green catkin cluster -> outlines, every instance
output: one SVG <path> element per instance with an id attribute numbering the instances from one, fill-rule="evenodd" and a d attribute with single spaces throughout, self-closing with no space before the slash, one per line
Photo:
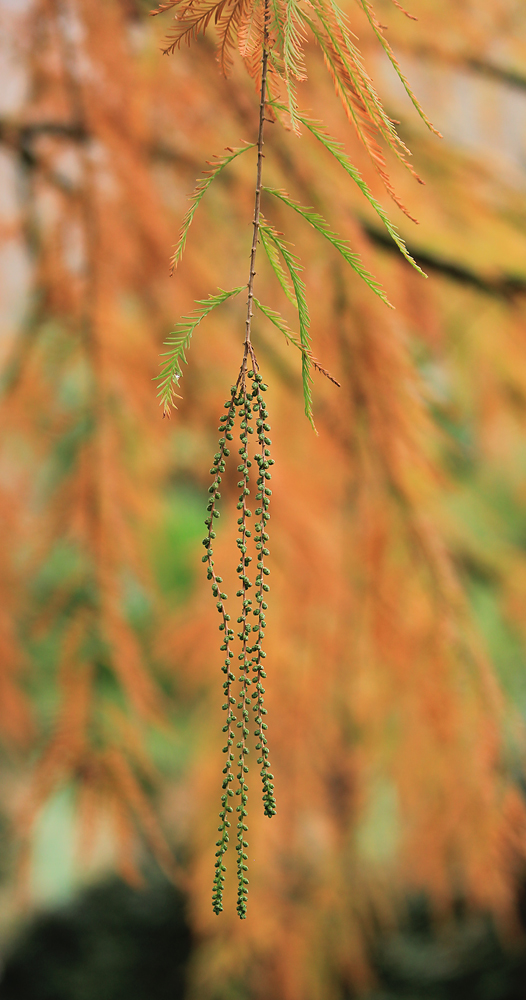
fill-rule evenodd
<path id="1" fill-rule="evenodd" d="M 236 744 L 238 768 L 237 773 L 239 803 L 235 809 L 238 815 L 236 840 L 238 889 L 237 912 L 241 919 L 246 918 L 248 893 L 247 834 L 248 777 L 250 686 L 255 685 L 252 695 L 256 726 L 257 750 L 262 753 L 258 760 L 262 767 L 264 813 L 271 818 L 276 811 L 266 734 L 267 724 L 262 721 L 266 711 L 263 704 L 265 672 L 263 668 L 266 597 L 270 586 L 265 582 L 269 572 L 264 561 L 269 554 L 267 527 L 271 491 L 268 485 L 271 464 L 268 416 L 263 395 L 267 388 L 259 374 L 242 369 L 236 386 L 232 387 L 230 400 L 225 403 L 227 413 L 221 418 L 219 448 L 210 471 L 213 476 L 205 523 L 209 532 L 203 541 L 207 553 L 203 558 L 221 619 L 219 628 L 224 634 L 221 649 L 226 655 L 222 669 L 226 676 L 223 686 L 227 716 L 223 731 L 228 736 L 223 751 L 227 756 L 223 774 L 219 835 L 216 857 L 212 904 L 215 914 L 222 912 L 225 875 L 224 856 L 228 847 L 231 822 L 234 774 L 234 727 L 240 731 Z M 237 536 L 239 588 L 236 595 L 241 602 L 238 637 L 242 649 L 238 655 L 240 687 L 237 706 L 240 714 L 237 720 L 233 710 L 236 701 L 232 690 L 236 679 L 232 671 L 234 633 L 226 609 L 227 595 L 220 590 L 221 578 L 215 574 L 213 557 L 214 523 L 219 514 L 220 487 L 237 417 L 240 421 L 239 478 Z M 252 556 L 247 552 L 253 534 L 249 526 L 252 513 L 248 507 L 252 462 L 249 456 L 249 443 L 256 415 L 257 448 L 254 461 L 258 467 L 257 498 L 261 505 L 256 512 L 259 518 L 254 530 L 254 541 L 257 558 L 255 605 L 249 595 L 252 584 L 248 574 Z"/>
<path id="2" fill-rule="evenodd" d="M 269 538 L 267 530 L 270 515 L 269 510 L 271 491 L 268 484 L 271 478 L 269 467 L 275 463 L 270 456 L 270 445 L 268 415 L 263 395 L 267 387 L 258 379 L 257 386 L 257 402 L 258 418 L 256 422 L 259 450 L 255 457 L 259 472 L 257 483 L 258 490 L 256 498 L 262 505 L 255 510 L 260 519 L 255 525 L 256 550 L 258 555 L 255 600 L 258 605 L 253 614 L 260 619 L 252 628 L 257 633 L 257 641 L 253 648 L 252 669 L 255 674 L 253 679 L 256 689 L 252 694 L 256 726 L 254 733 L 257 740 L 256 748 L 261 754 L 257 762 L 262 765 L 261 775 L 263 790 L 264 814 L 271 817 L 276 814 L 276 804 L 274 794 L 273 775 L 270 770 L 268 743 L 266 732 L 268 728 L 262 717 L 268 713 L 263 703 L 265 690 L 261 682 L 267 677 L 262 662 L 267 656 L 262 647 L 266 625 L 265 614 L 268 605 L 264 599 L 270 588 L 265 579 L 271 573 L 265 563 L 265 557 L 270 554 L 267 545 Z"/>
<path id="3" fill-rule="evenodd" d="M 251 648 L 249 644 L 252 628 L 249 618 L 252 610 L 252 602 L 247 593 L 252 586 L 248 575 L 248 568 L 253 558 L 247 554 L 247 542 L 252 535 L 247 523 L 251 515 L 247 502 L 250 491 L 249 487 L 251 462 L 248 449 L 249 435 L 253 434 L 251 401 L 253 392 L 248 391 L 243 377 L 238 400 L 240 421 L 240 446 L 239 453 L 242 462 L 237 466 L 241 477 L 237 485 L 241 490 L 237 506 L 239 512 L 237 545 L 239 550 L 239 562 L 236 569 L 240 586 L 236 596 L 242 600 L 241 613 L 237 620 L 240 627 L 238 637 L 241 643 L 241 651 L 238 657 L 240 664 L 240 698 L 237 707 L 241 712 L 241 717 L 237 723 L 241 739 L 236 743 L 239 752 L 237 777 L 239 784 L 236 794 L 241 798 L 236 808 L 238 814 L 236 851 L 238 856 L 237 868 L 238 888 L 237 913 L 242 920 L 246 917 L 246 903 L 248 894 L 246 873 L 249 868 L 246 864 L 248 843 L 244 838 L 247 829 L 246 820 L 247 816 L 248 786 L 245 781 L 249 770 L 246 758 L 249 752 L 246 741 L 249 735 L 249 694 L 248 689 L 251 684 L 249 652 Z"/>
<path id="4" fill-rule="evenodd" d="M 223 687 L 225 700 L 222 708 L 228 713 L 223 730 L 227 735 L 227 744 L 222 748 L 227 757 L 223 775 L 219 832 L 221 837 L 216 843 L 217 848 L 212 902 L 214 913 L 219 914 L 223 908 L 223 890 L 226 868 L 222 862 L 228 846 L 230 822 L 228 817 L 233 811 L 233 806 L 228 803 L 234 794 L 230 786 L 234 779 L 233 770 L 234 755 L 233 751 L 234 735 L 233 726 L 236 720 L 232 707 L 235 703 L 235 698 L 232 693 L 232 686 L 236 679 L 231 669 L 234 654 L 231 647 L 234 639 L 234 630 L 229 626 L 230 616 L 226 611 L 225 603 L 227 596 L 220 588 L 223 579 L 215 574 L 212 543 L 215 538 L 214 522 L 219 516 L 217 505 L 221 496 L 219 488 L 225 468 L 225 460 L 230 454 L 228 443 L 234 438 L 232 433 L 236 415 L 236 386 L 231 389 L 231 400 L 224 405 L 228 408 L 227 414 L 221 417 L 219 430 L 223 435 L 219 441 L 219 450 L 215 455 L 211 470 L 214 480 L 208 491 L 211 495 L 207 507 L 208 516 L 205 523 L 209 532 L 203 541 L 206 551 L 203 562 L 207 563 L 207 579 L 212 582 L 212 591 L 217 602 L 216 606 L 221 618 L 219 628 L 224 634 L 221 649 L 225 655 L 222 671 L 226 675 Z"/>

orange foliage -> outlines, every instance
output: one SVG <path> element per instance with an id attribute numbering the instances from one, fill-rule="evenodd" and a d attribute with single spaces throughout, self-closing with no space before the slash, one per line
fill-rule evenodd
<path id="1" fill-rule="evenodd" d="M 48 481 L 43 488 L 29 479 L 28 502 L 39 504 L 39 516 L 33 516 L 29 572 L 40 573 L 58 548 L 69 552 L 74 566 L 46 596 L 30 627 L 39 638 L 60 627 L 58 668 L 63 698 L 53 736 L 36 770 L 23 819 L 24 828 L 54 787 L 73 776 L 82 784 L 101 786 L 101 796 L 110 793 L 136 813 L 144 797 L 126 758 L 141 770 L 141 756 L 112 716 L 112 701 L 131 714 L 137 728 L 163 720 L 162 702 L 139 639 L 123 609 L 127 579 L 148 580 L 137 526 L 152 515 L 163 439 L 150 386 L 156 363 L 155 328 L 165 318 L 168 299 L 163 280 L 169 238 L 162 207 L 150 181 L 143 99 L 123 34 L 124 14 L 115 4 L 97 10 L 91 2 L 74 6 L 45 0 L 32 11 L 28 31 L 32 99 L 25 106 L 21 125 L 31 136 L 31 224 L 38 249 L 34 281 L 38 294 L 31 342 L 22 343 L 3 408 L 9 427 L 16 412 L 18 433 L 24 436 Z M 146 812 L 148 830 L 155 847 L 163 843 L 160 832 Z M 130 312 L 133 303 L 149 317 L 148 327 Z"/>
<path id="2" fill-rule="evenodd" d="M 319 378 L 315 387 L 316 438 L 303 417 L 298 359 L 260 316 L 253 340 L 266 378 L 276 460 L 272 502 L 272 599 L 268 614 L 268 701 L 278 813 L 271 823 L 250 810 L 250 920 L 239 926 L 230 904 L 219 921 L 210 913 L 209 898 L 222 741 L 216 619 L 203 581 L 183 608 L 168 615 L 156 593 L 142 544 L 169 476 L 182 468 L 205 493 L 217 419 L 238 366 L 243 326 L 241 307 L 228 304 L 195 335 L 184 376 L 184 398 L 170 428 L 162 424 L 152 384 L 162 333 L 212 286 L 232 287 L 245 279 L 253 192 L 253 154 L 238 159 L 201 204 L 188 241 L 187 257 L 170 286 L 167 276 L 169 251 L 195 177 L 213 151 L 254 139 L 258 122 L 253 87 L 234 62 L 231 80 L 219 78 L 208 38 L 161 60 L 159 22 L 132 18 L 128 5 L 100 0 L 41 1 L 26 24 L 32 92 L 10 134 L 14 147 L 23 127 L 31 131 L 30 201 L 26 226 L 36 245 L 34 287 L 39 290 L 32 335 L 13 343 L 14 374 L 3 404 L 3 427 L 28 443 L 18 469 L 27 515 L 12 527 L 14 549 L 25 546 L 25 579 L 45 563 L 58 539 L 79 555 L 74 571 L 30 618 L 36 636 L 60 624 L 60 703 L 53 732 L 37 767 L 23 822 L 27 823 L 57 783 L 73 777 L 82 788 L 81 805 L 88 826 L 101 811 L 112 812 L 122 847 L 122 870 L 132 876 L 135 817 L 166 868 L 172 863 L 140 778 L 149 776 L 141 736 L 150 724 L 165 724 L 165 709 L 150 667 L 156 657 L 169 662 L 189 701 L 202 694 L 193 761 L 182 782 L 187 826 L 176 828 L 173 788 L 164 788 L 162 823 L 192 851 L 188 867 L 193 922 L 201 942 L 192 972 L 195 996 L 218 995 L 216 984 L 243 978 L 255 996 L 308 1000 L 326 995 L 327 972 L 358 985 L 368 981 L 364 942 L 372 909 L 388 920 L 394 895 L 423 886 L 444 909 L 458 892 L 512 924 L 515 874 L 524 854 L 525 809 L 508 764 L 508 740 L 522 749 L 521 729 L 506 703 L 468 605 L 463 564 L 469 558 L 501 575 L 507 616 L 523 634 L 526 563 L 519 545 L 490 551 L 455 515 L 464 488 L 451 471 L 445 432 L 433 418 L 442 397 L 417 352 L 453 383 L 447 415 L 469 414 L 488 476 L 505 470 L 515 496 L 524 497 L 523 468 L 510 473 L 525 430 L 524 291 L 502 293 L 506 269 L 525 248 L 509 219 L 516 195 L 500 190 L 490 171 L 412 128 L 418 173 L 430 175 L 423 194 L 395 160 L 392 171 L 397 192 L 421 220 L 418 239 L 402 219 L 404 235 L 436 262 L 427 284 L 405 261 L 385 254 L 362 195 L 312 138 L 268 126 L 266 169 L 272 184 L 323 210 L 383 285 L 396 310 L 392 314 L 331 252 L 322 256 L 317 235 L 282 205 L 263 208 L 302 252 L 316 354 L 341 383 L 340 390 Z M 391 11 L 401 49 L 431 37 L 433 50 L 459 53 L 457 39 L 472 39 L 476 53 L 488 46 L 502 3 L 481 28 L 469 3 L 459 6 L 454 46 L 443 4 L 425 0 L 416 25 Z M 306 46 L 309 80 L 297 84 L 301 107 L 325 108 L 325 119 L 379 199 L 384 189 L 376 169 L 333 97 L 318 52 Z M 155 608 L 155 637 L 144 642 L 123 612 L 126 573 L 144 582 Z M 235 590 L 235 480 L 227 474 L 223 486 L 224 532 L 215 548 L 227 591 Z M 49 457 L 57 443 L 70 441 L 71 460 L 60 477 Z M 261 263 L 258 281 L 264 301 L 275 302 L 274 275 Z M 44 470 L 51 483 L 44 498 L 27 466 Z M 443 267 L 447 252 L 465 277 L 464 287 Z M 2 684 L 10 684 L 18 652 L 5 659 Z M 366 16 L 352 10 L 352 24 L 362 35 Z M 491 231 L 495 252 L 482 245 L 481 234 Z M 185 432 L 194 444 L 189 458 L 182 453 Z M 390 5 L 380 3 L 381 21 L 390 18 Z M 21 706 L 15 733 L 25 732 Z"/>

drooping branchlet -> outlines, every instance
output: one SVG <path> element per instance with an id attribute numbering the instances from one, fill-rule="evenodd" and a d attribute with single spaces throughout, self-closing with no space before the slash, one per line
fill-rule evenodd
<path id="1" fill-rule="evenodd" d="M 247 758 L 249 751 L 247 744 L 249 733 L 249 687 L 251 683 L 250 675 L 249 644 L 252 627 L 249 619 L 252 611 L 252 601 L 248 594 L 252 586 L 247 572 L 252 558 L 248 553 L 248 543 L 251 533 L 248 523 L 251 516 L 247 503 L 250 492 L 250 470 L 252 463 L 249 457 L 249 435 L 253 433 L 251 400 L 252 392 L 247 390 L 247 380 L 243 370 L 238 399 L 240 421 L 240 444 L 239 453 L 241 461 L 237 468 L 241 476 L 238 485 L 240 492 L 237 507 L 239 512 L 237 545 L 239 550 L 239 561 L 236 569 L 240 586 L 237 595 L 241 600 L 241 611 L 237 620 L 240 627 L 238 635 L 241 645 L 239 656 L 240 678 L 240 699 L 237 706 L 241 713 L 237 726 L 239 737 L 236 747 L 238 751 L 238 770 L 237 777 L 239 784 L 236 794 L 241 798 L 236 808 L 238 814 L 236 851 L 238 856 L 237 868 L 238 884 L 237 912 L 241 919 L 246 918 L 247 883 L 246 849 L 248 845 L 244 838 L 247 830 L 247 818 L 248 786 L 245 781 L 249 771 Z"/>
<path id="2" fill-rule="evenodd" d="M 234 631 L 230 626 L 230 616 L 226 610 L 227 594 L 221 590 L 222 578 L 215 573 L 212 543 L 216 536 L 214 529 L 215 519 L 219 518 L 218 502 L 221 496 L 219 488 L 225 469 L 225 461 L 231 453 L 227 443 L 231 442 L 236 413 L 236 387 L 232 387 L 231 398 L 225 405 L 227 412 L 221 419 L 219 429 L 222 435 L 219 441 L 219 449 L 216 453 L 210 473 L 214 478 L 209 491 L 211 495 L 207 507 L 207 536 L 202 540 L 207 552 L 202 559 L 207 565 L 207 578 L 211 583 L 212 592 L 216 600 L 216 607 L 221 617 L 219 628 L 224 635 L 221 650 L 225 655 L 222 671 L 225 675 L 223 686 L 224 697 L 223 710 L 227 712 L 226 720 L 223 730 L 228 740 L 222 750 L 226 755 L 226 763 L 223 769 L 223 775 L 219 832 L 221 837 L 216 844 L 217 848 L 212 902 L 214 911 L 217 915 L 223 908 L 223 891 L 225 867 L 223 861 L 229 842 L 230 816 L 234 808 L 228 803 L 234 794 L 230 786 L 234 779 L 233 770 L 234 755 L 233 751 L 234 735 L 233 726 L 236 721 L 232 706 L 236 704 L 232 686 L 236 679 L 232 669 Z"/>
<path id="3" fill-rule="evenodd" d="M 258 606 L 254 611 L 254 615 L 258 620 L 253 628 L 257 635 L 257 641 L 251 650 L 256 654 L 252 657 L 255 689 L 252 695 L 256 726 L 254 733 L 257 739 L 256 749 L 260 751 L 258 762 L 262 767 L 260 774 L 262 779 L 264 811 L 270 817 L 276 814 L 276 803 L 274 795 L 273 775 L 270 771 L 268 740 L 266 734 L 268 727 L 263 718 L 267 713 L 264 703 L 265 690 L 262 683 L 266 676 L 262 661 L 267 657 L 263 647 L 266 624 L 265 612 L 267 608 L 266 596 L 270 589 L 266 579 L 270 572 L 264 561 L 270 553 L 267 545 L 269 538 L 267 529 L 270 516 L 269 510 L 271 491 L 268 484 L 271 478 L 270 468 L 275 462 L 270 456 L 270 445 L 268 415 L 263 394 L 267 388 L 260 375 L 256 375 L 256 403 L 254 407 L 259 414 L 256 422 L 259 450 L 254 458 L 258 466 L 258 472 L 256 500 L 260 503 L 255 512 L 259 519 L 255 524 L 255 544 L 257 552 L 256 601 Z"/>
<path id="4" fill-rule="evenodd" d="M 246 918 L 248 890 L 247 863 L 248 748 L 250 711 L 250 686 L 255 685 L 253 710 L 256 714 L 256 749 L 261 752 L 264 812 L 270 818 L 276 811 L 268 753 L 262 680 L 266 677 L 262 662 L 266 655 L 262 648 L 264 636 L 268 568 L 263 560 L 268 556 L 266 527 L 269 517 L 270 489 L 267 484 L 271 464 L 268 416 L 263 394 L 267 388 L 259 372 L 247 369 L 247 358 L 251 358 L 254 368 L 259 367 L 250 344 L 245 351 L 237 381 L 225 406 L 227 412 L 221 417 L 219 446 L 209 472 L 213 477 L 207 509 L 204 564 L 220 618 L 219 628 L 223 635 L 221 650 L 225 655 L 222 667 L 225 678 L 223 683 L 226 744 L 223 748 L 226 758 L 223 774 L 219 834 L 216 856 L 212 903 L 215 914 L 222 911 L 226 867 L 224 861 L 230 838 L 234 775 L 234 747 L 235 729 L 239 730 L 237 742 L 237 832 L 236 840 L 238 891 L 237 911 L 241 919 Z M 238 717 L 234 714 L 236 677 L 233 672 L 235 635 L 226 606 L 227 594 L 221 589 L 222 577 L 217 575 L 213 558 L 214 526 L 219 515 L 220 488 L 230 454 L 237 420 L 239 424 L 238 502 L 237 535 L 238 562 L 236 569 L 239 585 L 236 596 L 240 601 L 240 610 L 237 618 L 239 647 L 238 660 L 239 670 Z M 256 415 L 256 447 L 253 461 L 258 469 L 256 487 L 258 521 L 253 533 L 250 526 L 252 513 L 248 506 L 253 462 L 250 456 L 250 444 Z M 249 568 L 253 558 L 250 548 L 255 552 L 257 561 L 255 607 L 249 593 L 253 585 L 249 576 Z"/>
<path id="5" fill-rule="evenodd" d="M 345 152 L 344 148 L 321 124 L 302 113 L 297 101 L 295 82 L 307 78 L 303 51 L 309 32 L 320 48 L 344 108 L 393 199 L 405 211 L 387 176 L 385 158 L 378 140 L 383 140 L 413 173 L 407 159 L 407 150 L 384 111 L 364 69 L 345 15 L 334 0 L 329 7 L 321 0 L 302 5 L 281 0 L 251 0 L 232 9 L 221 0 L 165 0 L 153 14 L 173 9 L 176 20 L 165 50 L 172 53 L 184 41 L 190 42 L 214 20 L 220 39 L 219 60 L 226 75 L 232 67 L 232 54 L 237 47 L 260 91 L 258 142 L 227 149 L 228 155 L 218 158 L 197 185 L 184 221 L 172 262 L 174 268 L 179 263 L 196 209 L 215 178 L 238 157 L 257 146 L 257 160 L 252 239 L 248 280 L 244 348 L 241 367 L 223 418 L 224 432 L 211 472 L 214 477 L 208 509 L 206 547 L 207 572 L 221 618 L 220 628 L 224 633 L 224 683 L 227 739 L 220 826 L 212 906 L 217 914 L 221 910 L 225 868 L 223 861 L 229 838 L 234 756 L 234 724 L 239 731 L 238 758 L 238 913 L 244 919 L 247 899 L 246 854 L 249 705 L 252 700 L 263 790 L 264 813 L 271 818 L 276 811 L 264 708 L 266 599 L 269 590 L 267 556 L 271 464 L 268 416 L 263 395 L 266 389 L 260 374 L 251 339 L 254 305 L 300 351 L 305 411 L 314 428 L 311 388 L 313 368 L 339 387 L 339 383 L 312 353 L 309 328 L 310 320 L 302 266 L 288 242 L 261 213 L 262 196 L 294 213 L 324 238 L 376 295 L 389 304 L 383 288 L 365 267 L 357 251 L 331 227 L 318 211 L 302 204 L 279 188 L 263 186 L 264 122 L 278 118 L 299 135 L 300 124 L 317 140 L 356 184 L 406 259 L 420 271 L 394 226 Z M 218 513 L 219 488 L 237 415 L 240 419 L 241 461 L 239 465 L 238 574 L 240 665 L 239 720 L 234 715 L 233 632 L 212 558 L 213 526 Z M 165 415 L 173 406 L 193 332 L 212 311 L 241 293 L 243 285 L 197 300 L 199 308 L 183 318 L 172 332 L 159 380 L 159 394 Z M 287 299 L 298 310 L 299 338 L 277 311 L 255 297 L 256 258 L 259 242 Z M 250 488 L 249 438 L 256 414 L 257 516 L 252 543 L 257 554 L 254 599 L 250 598 L 249 512 L 247 504 Z M 371 0 L 357 0 L 410 96 L 426 121 L 376 18 Z"/>

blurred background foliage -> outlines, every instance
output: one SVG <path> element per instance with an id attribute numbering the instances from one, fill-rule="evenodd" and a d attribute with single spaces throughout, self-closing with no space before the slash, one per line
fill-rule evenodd
<path id="1" fill-rule="evenodd" d="M 244 281 L 251 235 L 254 160 L 243 156 L 208 191 L 192 229 L 185 260 L 172 280 L 167 264 L 193 182 L 212 155 L 255 136 L 258 98 L 238 65 L 227 82 L 219 75 L 210 38 L 167 59 L 159 53 L 164 26 L 140 0 L 0 0 L 0 187 L 0 514 L 4 550 L 0 570 L 0 922 L 4 1000 L 112 1000 L 185 996 L 202 1000 L 342 1000 L 353 996 L 522 998 L 525 968 L 526 458 L 526 9 L 520 0 L 412 0 L 410 21 L 388 0 L 375 6 L 410 82 L 444 139 L 426 133 L 359 10 L 349 2 L 348 12 L 368 69 L 411 150 L 423 188 L 394 161 L 390 167 L 396 190 L 420 224 L 407 220 L 387 196 L 334 98 L 318 51 L 308 50 L 309 81 L 300 86 L 300 104 L 327 122 L 397 224 L 428 280 L 413 272 L 380 230 L 360 193 L 312 140 L 269 125 L 265 164 L 270 182 L 325 213 L 380 279 L 397 310 L 390 312 L 297 220 L 274 209 L 273 219 L 301 253 L 313 319 L 314 352 L 343 384 L 315 383 L 316 438 L 303 415 L 298 360 L 260 316 L 254 335 L 268 390 L 276 458 L 271 528 L 273 565 L 267 693 L 279 815 L 269 823 L 251 810 L 249 919 L 238 923 L 230 886 L 224 915 L 214 918 L 210 903 L 221 753 L 220 682 L 215 619 L 200 561 L 210 461 L 224 399 L 238 370 L 243 304 L 224 305 L 194 336 L 177 413 L 162 421 L 153 384 L 163 339 L 194 299 Z M 225 512 L 217 551 L 229 590 L 234 584 L 235 519 Z M 261 260 L 258 295 L 272 306 L 277 296 L 272 277 Z M 225 509 L 236 484 L 226 479 Z"/>

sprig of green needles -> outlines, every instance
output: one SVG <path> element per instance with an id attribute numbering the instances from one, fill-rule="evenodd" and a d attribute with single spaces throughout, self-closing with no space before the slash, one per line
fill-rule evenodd
<path id="1" fill-rule="evenodd" d="M 269 569 L 267 565 L 271 466 L 269 424 L 265 398 L 266 389 L 251 340 L 254 307 L 300 352 L 305 413 L 313 427 L 312 370 L 317 370 L 339 387 L 339 383 L 312 354 L 309 311 L 302 266 L 290 243 L 260 211 L 263 193 L 271 210 L 273 204 L 292 211 L 315 230 L 385 304 L 391 305 L 380 283 L 365 267 L 359 255 L 314 207 L 304 206 L 280 188 L 262 185 L 264 126 L 269 114 L 300 134 L 301 125 L 341 167 L 363 195 L 408 263 L 422 274 L 399 233 L 338 140 L 319 122 L 299 110 L 295 83 L 307 78 L 303 47 L 309 30 L 320 48 L 342 105 L 391 197 L 409 215 L 390 184 L 379 140 L 383 141 L 418 180 L 406 157 L 410 154 L 385 111 L 364 68 L 346 15 L 335 0 L 215 0 L 165 0 L 154 13 L 176 9 L 175 25 L 165 51 L 172 52 L 184 41 L 189 42 L 214 19 L 219 33 L 219 62 L 227 74 L 236 44 L 260 90 L 258 141 L 226 149 L 226 154 L 214 160 L 195 186 L 172 259 L 172 271 L 180 263 L 194 216 L 206 192 L 221 173 L 248 150 L 257 149 L 256 185 L 248 283 L 229 290 L 221 289 L 196 303 L 198 308 L 181 319 L 167 339 L 159 380 L 159 395 L 165 416 L 175 404 L 184 361 L 194 332 L 211 312 L 248 288 L 242 362 L 220 421 L 221 438 L 210 470 L 213 477 L 207 509 L 204 563 L 220 619 L 219 628 L 222 633 L 225 755 L 212 903 L 215 914 L 222 911 L 226 868 L 225 859 L 235 812 L 238 893 L 237 913 L 246 918 L 248 890 L 248 794 L 250 715 L 252 709 L 265 816 L 276 814 L 273 778 L 270 768 L 264 689 L 266 653 L 264 649 Z M 222 484 L 238 424 L 239 434 L 237 549 L 238 648 L 221 576 L 217 575 L 213 555 Z M 297 312 L 299 334 L 292 331 L 280 313 L 255 297 L 254 287 L 258 245 L 262 250 L 284 295 Z M 431 128 L 384 37 L 370 0 L 357 0 L 421 116 Z M 253 529 L 249 498 L 253 489 L 254 466 L 258 467 L 255 487 L 256 519 Z M 249 570 L 255 556 L 257 570 L 253 583 Z M 236 669 L 235 648 L 239 649 Z"/>

